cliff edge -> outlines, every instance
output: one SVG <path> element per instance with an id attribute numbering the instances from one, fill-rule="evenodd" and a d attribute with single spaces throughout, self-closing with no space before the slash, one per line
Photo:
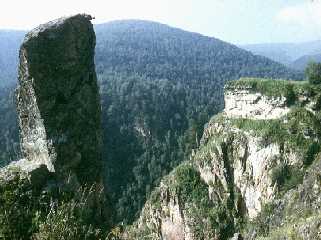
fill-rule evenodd
<path id="1" fill-rule="evenodd" d="M 291 239 L 289 233 L 304 239 L 320 239 L 320 211 L 314 207 L 320 203 L 319 195 L 321 187 L 316 169 L 320 164 L 320 141 L 321 133 L 320 114 L 320 86 L 312 85 L 306 82 L 260 79 L 241 79 L 227 83 L 225 90 L 225 108 L 223 112 L 213 117 L 205 127 L 204 134 L 199 148 L 192 154 L 191 159 L 182 164 L 163 180 L 159 187 L 155 190 L 146 204 L 138 221 L 132 227 L 128 228 L 124 236 L 125 239 L 138 239 L 148 235 L 153 239 L 186 240 L 211 239 L 281 239 Z M 301 217 L 300 212 L 307 214 Z M 313 189 L 311 192 L 303 189 Z M 301 220 L 295 222 L 296 218 Z"/>

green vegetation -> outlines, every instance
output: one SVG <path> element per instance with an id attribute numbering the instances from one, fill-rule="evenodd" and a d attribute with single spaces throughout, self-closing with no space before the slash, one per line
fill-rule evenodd
<path id="1" fill-rule="evenodd" d="M 91 224 L 91 218 L 90 218 L 92 209 L 87 206 L 88 197 L 86 196 L 84 199 L 72 200 L 55 205 L 51 203 L 51 208 L 44 221 L 39 224 L 39 230 L 34 234 L 33 239 L 38 240 L 58 240 L 65 239 L 76 240 L 80 239 L 89 240 L 95 240 L 104 238 L 105 233 L 103 233 L 102 229 L 96 228 Z"/>
<path id="2" fill-rule="evenodd" d="M 180 202 L 184 204 L 184 207 L 187 211 L 188 216 L 192 221 L 192 228 L 195 235 L 196 239 L 203 239 L 207 237 L 213 238 L 226 239 L 232 235 L 234 231 L 234 224 L 233 217 L 227 207 L 227 202 L 217 202 L 209 199 L 208 186 L 201 178 L 199 173 L 190 165 L 184 165 L 184 164 L 175 169 L 174 174 L 173 182 L 170 186 L 170 191 L 172 191 L 172 196 L 179 196 Z"/>
<path id="3" fill-rule="evenodd" d="M 303 108 L 295 108 L 283 118 L 278 120 L 262 120 L 240 119 L 230 119 L 231 124 L 246 131 L 252 132 L 255 136 L 262 137 L 263 144 L 275 142 L 282 144 L 282 143 L 287 144 L 294 149 L 298 149 L 304 153 L 305 159 L 304 165 L 309 165 L 315 155 L 320 149 L 320 144 L 319 139 L 321 135 L 321 130 L 318 117 L 309 111 Z"/>
<path id="4" fill-rule="evenodd" d="M 276 207 L 276 206 L 273 202 L 271 203 L 265 204 L 262 209 L 258 216 L 252 221 L 248 220 L 246 225 L 244 226 L 243 233 L 245 235 L 247 233 L 255 231 L 256 232 L 258 236 L 267 236 L 270 230 L 270 226 L 269 224 L 271 220 L 271 217 Z"/>
<path id="5" fill-rule="evenodd" d="M 307 79 L 308 80 L 310 84 L 321 84 L 321 63 L 318 63 L 312 62 L 310 63 L 309 63 L 305 71 Z"/>
<path id="6" fill-rule="evenodd" d="M 282 77 L 286 79 L 301 79 L 301 75 L 281 65 L 262 57 L 252 55 L 234 46 L 215 39 L 169 27 L 165 25 L 143 21 L 117 21 L 95 26 L 97 38 L 96 55 L 96 67 L 101 89 L 101 97 L 103 106 L 104 146 L 104 154 L 108 171 L 106 181 L 111 193 L 111 200 L 117 210 L 115 214 L 115 222 L 131 223 L 136 219 L 148 196 L 151 192 L 160 182 L 163 177 L 187 158 L 192 149 L 196 149 L 202 134 L 204 125 L 210 117 L 220 111 L 223 107 L 223 87 L 227 79 L 237 79 L 242 76 L 263 77 Z"/>
<path id="7" fill-rule="evenodd" d="M 0 167 L 7 165 L 10 162 L 19 159 L 20 151 L 18 132 L 17 121 L 17 117 L 15 108 L 14 93 L 11 86 L 10 88 L 0 88 L 0 147 Z"/>
<path id="8" fill-rule="evenodd" d="M 299 94 L 303 94 L 309 96 L 313 96 L 317 94 L 320 88 L 313 88 L 308 82 L 304 81 L 298 81 L 278 80 L 272 79 L 250 78 L 242 78 L 239 80 L 227 82 L 225 89 L 229 90 L 238 89 L 246 89 L 253 93 L 258 92 L 264 95 L 274 97 L 285 97 L 287 100 L 287 104 L 290 105 L 294 104 Z"/>
<path id="9" fill-rule="evenodd" d="M 288 106 L 295 105 L 299 106 L 306 103 L 303 101 L 297 98 L 301 97 L 307 97 L 311 99 L 316 101 L 316 105 L 314 110 L 321 110 L 321 97 L 320 93 L 321 89 L 321 85 L 311 84 L 307 81 L 299 81 L 277 80 L 272 79 L 252 78 L 241 78 L 241 79 L 233 81 L 228 82 L 225 87 L 226 90 L 245 89 L 253 93 L 258 92 L 270 97 L 283 97 L 287 98 L 287 102 Z"/>
<path id="10" fill-rule="evenodd" d="M 164 178 L 162 186 L 157 188 L 151 195 L 149 199 L 153 209 L 157 209 L 161 214 L 166 214 L 162 208 L 167 201 L 171 198 L 178 199 L 178 203 L 185 217 L 186 223 L 192 231 L 196 239 L 227 239 L 233 235 L 235 229 L 233 211 L 228 210 L 228 199 L 210 199 L 209 194 L 208 185 L 201 179 L 200 174 L 191 163 L 181 163 L 171 174 Z M 135 235 L 136 239 L 148 236 L 152 236 L 157 230 L 153 230 L 146 227 L 141 227 L 138 235 Z M 165 192 L 168 194 L 166 199 L 163 199 L 163 194 L 160 192 Z"/>
<path id="11" fill-rule="evenodd" d="M 266 143 L 278 142 L 277 143 L 283 142 L 286 137 L 286 130 L 283 125 L 281 120 L 259 120 L 245 119 L 239 118 L 241 119 L 230 119 L 231 124 L 235 126 L 240 129 L 242 129 L 246 131 L 254 133 L 254 135 L 258 137 L 262 137 L 263 141 L 263 144 Z"/>
<path id="12" fill-rule="evenodd" d="M 172 196 L 178 196 L 180 201 L 185 203 L 190 202 L 197 202 L 201 203 L 203 201 L 207 201 L 208 197 L 208 187 L 203 181 L 200 177 L 199 173 L 192 166 L 187 164 L 183 164 L 176 168 L 173 174 L 174 175 L 172 184 L 170 184 L 170 191 Z"/>
<path id="13" fill-rule="evenodd" d="M 27 179 L 18 172 L 16 176 L 8 182 L 0 182 L 0 239 L 6 240 L 19 239 L 27 240 L 30 239 L 42 240 L 46 239 L 51 240 L 69 239 L 71 240 L 86 239 L 90 240 L 103 239 L 106 223 L 95 223 L 93 220 L 93 213 L 94 209 L 90 206 L 91 188 L 81 189 L 76 193 L 70 192 L 65 189 L 63 190 L 53 186 L 48 189 L 36 188 L 29 183 Z"/>
<path id="14" fill-rule="evenodd" d="M 39 193 L 35 194 L 32 190 L 32 188 L 26 180 L 20 179 L 19 174 L 13 180 L 4 185 L 0 184 L 0 239 L 30 239 L 33 233 L 38 230 L 39 222 L 39 218 L 45 216 L 41 216 L 41 209 L 46 210 L 49 206 L 45 199 L 39 198 Z"/>
<path id="15" fill-rule="evenodd" d="M 274 184 L 276 182 L 280 189 L 279 189 L 281 193 L 282 194 L 289 190 L 294 188 L 300 184 L 302 183 L 303 179 L 304 173 L 301 169 L 296 166 L 290 166 L 283 163 L 280 164 L 273 168 L 272 173 L 272 180 Z"/>
<path id="16" fill-rule="evenodd" d="M 295 187 L 292 191 L 288 191 L 271 203 L 265 205 L 259 216 L 250 223 L 244 231 L 244 235 L 255 231 L 257 235 L 257 239 L 264 240 L 291 239 L 295 240 L 308 239 L 320 239 L 320 231 L 321 217 L 320 206 L 321 200 L 320 198 L 321 188 L 316 185 L 320 182 L 321 159 L 319 155 L 307 169 L 302 182 Z"/>
<path id="17" fill-rule="evenodd" d="M 301 74 L 262 57 L 255 56 L 230 44 L 211 38 L 169 27 L 165 25 L 143 21 L 118 21 L 95 26 L 97 39 L 95 63 L 101 89 L 104 136 L 103 156 L 106 163 L 107 174 L 106 181 L 115 213 L 115 222 L 131 223 L 136 219 L 147 198 L 155 186 L 159 184 L 160 180 L 188 156 L 192 149 L 196 149 L 202 135 L 203 127 L 210 117 L 220 111 L 223 107 L 223 87 L 227 79 L 237 79 L 243 76 L 294 79 L 301 79 Z M 18 142 L 18 129 L 15 121 L 14 104 L 10 106 L 4 113 L 9 119 L 2 123 L 0 118 L 0 150 L 4 164 L 15 158 L 17 151 L 11 147 Z M 8 98 L 4 96 L 4 104 L 0 106 L 0 113 L 5 105 Z M 7 63 L 15 67 L 15 62 Z M 17 78 L 12 74 L 13 79 Z"/>
<path id="18" fill-rule="evenodd" d="M 284 151 L 288 151 L 291 149 L 295 149 L 302 157 L 302 164 L 303 168 L 294 167 L 282 164 L 275 166 L 272 173 L 272 178 L 274 182 L 278 182 L 279 190 L 281 193 L 293 188 L 302 182 L 304 171 L 305 173 L 305 168 L 311 164 L 315 158 L 316 154 L 320 152 L 321 147 L 320 143 L 321 131 L 319 120 L 313 113 L 303 108 L 295 108 L 281 120 L 262 120 L 240 119 L 229 119 L 230 123 L 235 126 L 246 131 L 250 132 L 256 136 L 262 138 L 262 144 L 264 145 L 272 143 L 278 143 L 279 145 L 284 147 Z"/>

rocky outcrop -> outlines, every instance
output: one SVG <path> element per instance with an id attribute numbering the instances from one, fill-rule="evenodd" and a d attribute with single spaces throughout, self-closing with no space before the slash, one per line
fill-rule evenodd
<path id="1" fill-rule="evenodd" d="M 202 142 L 209 147 L 200 151 L 195 155 L 195 160 L 201 175 L 204 180 L 210 187 L 210 193 L 221 194 L 211 184 L 219 181 L 222 185 L 225 192 L 240 192 L 245 210 L 250 218 L 254 218 L 261 210 L 263 204 L 269 200 L 273 199 L 276 189 L 275 183 L 271 180 L 271 172 L 274 166 L 280 163 L 282 156 L 282 149 L 279 145 L 274 143 L 262 146 L 262 139 L 256 137 L 247 132 L 242 131 L 226 123 L 218 123 L 214 121 L 209 124 Z"/>
<path id="2" fill-rule="evenodd" d="M 272 201 L 260 215 L 252 224 L 256 228 L 251 228 L 247 231 L 245 231 L 244 238 L 248 240 L 257 239 L 267 240 L 282 239 L 288 240 L 293 239 L 299 239 L 308 240 L 321 239 L 321 188 L 321 159 L 319 155 L 312 165 L 309 167 L 304 175 L 303 181 L 298 186 Z M 260 230 L 264 233 L 264 237 L 260 235 Z"/>
<path id="3" fill-rule="evenodd" d="M 226 115 L 219 115 L 211 120 L 205 130 L 200 149 L 194 157 L 194 160 L 203 180 L 209 185 L 210 194 L 221 194 L 212 183 L 219 182 L 223 187 L 225 192 L 236 193 L 240 194 L 242 203 L 240 207 L 244 207 L 244 209 L 237 209 L 244 212 L 250 219 L 254 219 L 261 211 L 264 205 L 272 201 L 280 190 L 280 183 L 277 179 L 277 174 L 285 174 L 277 171 L 282 171 L 281 167 L 288 168 L 300 169 L 304 166 L 306 152 L 304 152 L 289 143 L 290 139 L 283 140 L 281 139 L 273 139 L 274 136 L 264 136 L 257 132 L 243 129 L 236 125 L 233 120 L 226 117 Z M 318 140 L 311 140 L 311 144 L 317 144 Z"/>
<path id="4" fill-rule="evenodd" d="M 208 187 L 205 182 L 201 179 L 200 175 L 192 165 L 184 163 L 178 167 L 168 176 L 163 180 L 161 184 L 153 193 L 143 209 L 139 220 L 125 232 L 123 239 L 129 240 L 134 239 L 142 239 L 147 238 L 154 239 L 183 240 L 195 240 L 202 239 L 207 240 L 224 238 L 228 232 L 232 232 L 234 228 L 227 225 L 232 221 L 233 216 L 228 214 L 226 209 L 224 200 L 216 198 L 210 199 L 208 192 Z"/>
<path id="5" fill-rule="evenodd" d="M 277 119 L 289 113 L 290 109 L 286 103 L 286 98 L 282 96 L 278 97 L 271 97 L 265 96 L 260 93 L 251 93 L 250 90 L 236 89 L 232 90 L 226 91 L 224 96 L 225 102 L 225 107 L 224 111 L 227 116 L 230 117 L 248 118 L 255 119 Z"/>
<path id="6" fill-rule="evenodd" d="M 82 234 L 97 236 L 102 234 L 101 229 L 107 228 L 109 223 L 105 193 L 103 183 L 103 163 L 101 153 L 101 118 L 99 94 L 96 76 L 94 60 L 95 36 L 90 15 L 79 14 L 65 18 L 61 18 L 38 27 L 27 34 L 20 49 L 19 84 L 16 93 L 18 119 L 20 130 L 20 139 L 23 158 L 12 163 L 0 170 L 0 202 L 2 211 L 0 215 L 0 223 L 5 227 L 0 229 L 0 238 L 11 239 L 26 239 L 43 238 L 40 228 L 50 217 L 56 220 L 49 220 L 49 225 L 62 226 L 66 225 L 67 230 L 83 239 Z M 57 233 L 51 228 L 43 231 L 45 235 L 51 239 Z M 7 229 L 11 229 L 11 225 L 27 225 L 22 232 L 19 227 L 14 227 L 10 234 Z M 64 219 L 56 218 L 61 207 L 68 210 L 61 215 Z M 63 236 L 63 229 L 58 229 L 59 236 Z M 68 227 L 69 219 L 74 225 Z M 66 233 L 67 238 L 75 238 Z M 37 223 L 33 224 L 33 219 L 37 219 Z"/>
<path id="7" fill-rule="evenodd" d="M 186 239 L 190 240 L 209 239 L 256 239 L 267 226 L 277 227 L 286 221 L 286 216 L 281 216 L 278 220 L 265 213 L 275 211 L 268 208 L 272 204 L 276 204 L 275 210 L 281 207 L 284 215 L 288 210 L 287 206 L 291 198 L 279 200 L 285 193 L 292 197 L 293 189 L 302 183 L 304 175 L 308 176 L 305 172 L 314 161 L 321 148 L 320 144 L 321 128 L 319 118 L 317 117 L 319 92 L 318 88 L 306 84 L 273 80 L 251 79 L 232 82 L 225 90 L 225 108 L 223 112 L 213 117 L 206 126 L 199 148 L 191 155 L 191 159 L 177 168 L 163 180 L 159 188 L 155 190 L 146 204 L 137 223 L 126 232 L 128 239 L 138 239 L 148 235 L 158 239 Z M 312 223 L 309 219 L 306 224 L 300 225 L 301 237 L 305 229 L 310 233 L 305 236 L 315 236 L 315 229 L 319 226 L 320 218 L 318 214 L 310 215 L 318 222 Z M 320 189 L 320 184 L 312 181 L 308 184 L 311 188 Z M 248 221 L 254 229 L 250 230 L 243 224 Z M 308 194 L 301 189 L 299 194 Z M 300 207 L 307 209 L 302 203 Z M 265 221 L 270 221 L 264 226 Z"/>
<path id="8" fill-rule="evenodd" d="M 59 19 L 40 26 L 27 34 L 20 50 L 19 85 L 17 89 L 17 109 L 19 120 L 22 153 L 26 163 L 44 165 L 61 180 L 71 182 L 76 186 L 101 182 L 102 178 L 101 138 L 100 107 L 94 60 L 95 36 L 90 15 L 76 15 L 71 17 Z"/>

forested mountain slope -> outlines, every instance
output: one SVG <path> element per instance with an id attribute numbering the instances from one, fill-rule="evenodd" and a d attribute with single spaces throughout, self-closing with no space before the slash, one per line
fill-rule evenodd
<path id="1" fill-rule="evenodd" d="M 161 178 L 181 162 L 197 145 L 203 130 L 203 126 L 211 116 L 223 108 L 223 86 L 226 81 L 244 76 L 252 76 L 272 78 L 298 79 L 303 78 L 300 74 L 264 57 L 257 56 L 222 41 L 152 22 L 130 20 L 112 22 L 95 26 L 97 43 L 96 48 L 96 67 L 100 85 L 104 133 L 104 157 L 108 171 L 106 181 L 114 205 L 116 221 L 132 222 L 137 216 L 151 190 L 159 183 Z M 6 110 L 6 114 L 13 114 L 13 108 Z M 1 132 L 8 127 L 2 126 Z"/>
<path id="2" fill-rule="evenodd" d="M 0 167 L 7 164 L 11 161 L 16 160 L 20 152 L 18 134 L 17 119 L 15 103 L 14 98 L 13 86 L 4 88 L 0 88 L 0 147 Z"/>
<path id="3" fill-rule="evenodd" d="M 105 71 L 109 69 L 116 71 L 127 72 L 132 73 L 133 69 L 137 73 L 156 78 L 166 78 L 176 82 L 188 82 L 189 84 L 209 81 L 212 82 L 214 77 L 218 83 L 237 75 L 257 75 L 270 77 L 295 76 L 292 72 L 279 64 L 271 61 L 266 58 L 253 55 L 235 46 L 216 39 L 170 27 L 165 25 L 152 22 L 130 20 L 126 21 L 117 21 L 95 26 L 97 36 L 96 59 L 97 67 L 98 71 Z"/>
<path id="4" fill-rule="evenodd" d="M 301 57 L 292 63 L 291 63 L 290 67 L 294 69 L 296 69 L 302 71 L 305 69 L 310 62 L 317 62 L 317 63 L 321 62 L 321 53 L 319 54 L 310 55 L 306 55 L 302 57 Z"/>
<path id="5" fill-rule="evenodd" d="M 8 86 L 9 85 L 16 82 L 17 67 L 18 61 L 18 49 L 25 33 L 24 31 L 0 31 L 0 87 Z"/>
<path id="6" fill-rule="evenodd" d="M 169 27 L 158 23 L 142 21 L 116 21 L 96 26 L 97 41 L 96 52 L 97 73 L 100 81 L 103 105 L 103 119 L 105 130 L 105 152 L 107 168 L 111 170 L 107 178 L 117 210 L 117 220 L 127 220 L 132 221 L 153 187 L 158 184 L 162 176 L 183 160 L 187 156 L 191 149 L 196 147 L 202 134 L 203 126 L 211 116 L 223 108 L 223 86 L 226 80 L 234 79 L 244 76 L 254 76 L 297 79 L 301 76 L 279 64 L 271 61 L 266 58 L 253 55 L 230 44 L 215 39 Z"/>

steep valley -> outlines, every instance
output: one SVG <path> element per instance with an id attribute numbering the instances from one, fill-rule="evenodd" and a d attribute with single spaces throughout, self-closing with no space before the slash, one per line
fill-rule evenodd
<path id="1" fill-rule="evenodd" d="M 207 125 L 199 148 L 183 163 L 170 173 L 152 193 L 144 208 L 138 221 L 126 230 L 124 235 L 124 239 L 189 239 L 258 239 L 321 239 L 320 196 L 321 187 L 320 176 L 320 141 L 321 127 L 320 123 L 319 86 L 312 86 L 307 83 L 258 79 L 242 79 L 227 84 L 225 88 L 225 108 L 223 112 L 213 117 Z"/>
<path id="2" fill-rule="evenodd" d="M 160 184 L 161 179 L 187 158 L 193 150 L 198 147 L 203 131 L 203 126 L 207 123 L 211 116 L 222 110 L 224 103 L 223 88 L 226 81 L 246 77 L 259 77 L 293 79 L 297 80 L 303 78 L 303 74 L 287 68 L 282 65 L 260 56 L 256 56 L 235 46 L 216 39 L 189 32 L 152 22 L 142 21 L 117 21 L 95 26 L 97 38 L 95 62 L 101 97 L 103 129 L 103 157 L 107 170 L 105 181 L 109 192 L 114 211 L 114 222 L 132 223 L 138 218 L 146 200 L 156 186 Z M 18 139 L 13 106 L 5 94 L 0 96 L 4 104 L 0 107 L 5 116 L 1 130 L 1 136 L 5 136 L 4 142 L 11 143 L 6 145 L 1 145 L 2 163 L 14 158 L 16 151 L 13 147 Z"/>

